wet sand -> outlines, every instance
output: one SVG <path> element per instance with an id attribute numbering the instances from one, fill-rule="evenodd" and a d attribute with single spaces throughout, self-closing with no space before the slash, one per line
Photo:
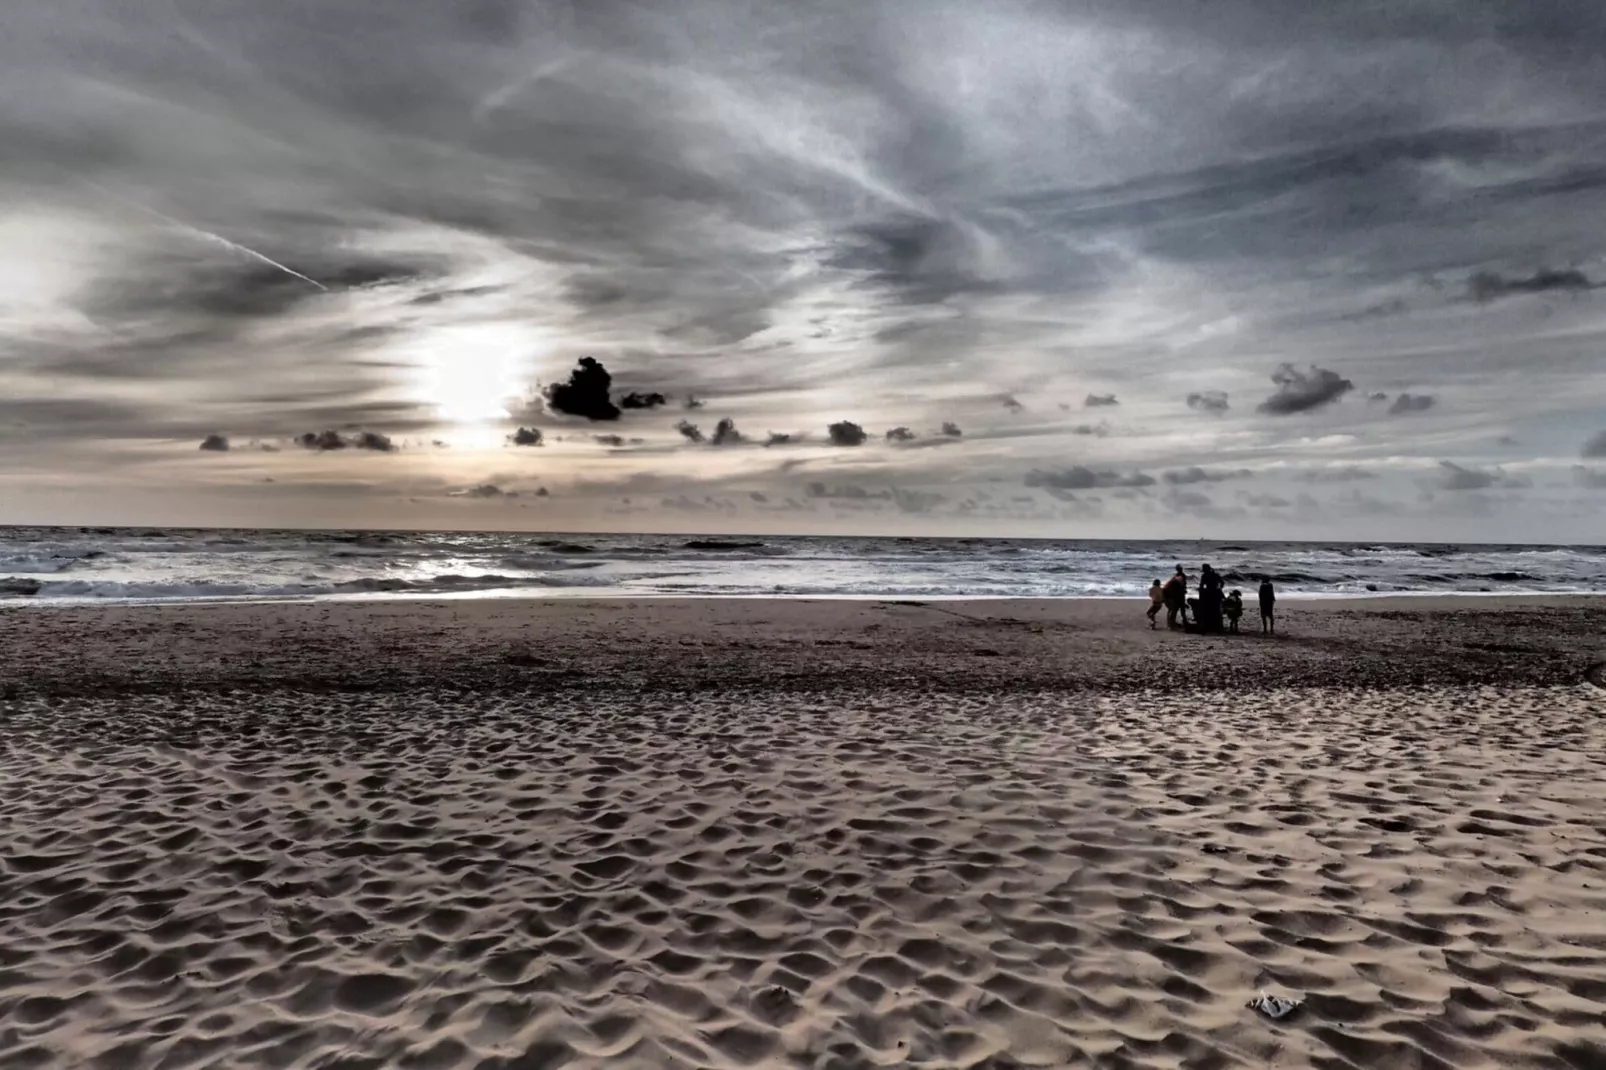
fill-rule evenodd
<path id="1" fill-rule="evenodd" d="M 1606 693 L 1588 681 L 1606 652 L 1606 600 L 1397 599 L 1283 606 L 1277 640 L 1148 632 L 1141 602 L 463 602 L 4 610 L 0 627 L 0 1066 L 373 1068 L 1031 1066 L 1420 1068 L 1606 1066 Z M 1244 1006 L 1261 991 L 1305 999 L 1295 1016 L 1272 1022 Z"/>

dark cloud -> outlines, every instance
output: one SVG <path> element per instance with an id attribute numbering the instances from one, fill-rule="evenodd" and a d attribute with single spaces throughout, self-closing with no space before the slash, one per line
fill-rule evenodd
<path id="1" fill-rule="evenodd" d="M 694 410 L 702 408 L 706 402 L 692 394 L 685 395 L 683 405 L 688 410 Z"/>
<path id="2" fill-rule="evenodd" d="M 714 446 L 723 446 L 739 444 L 744 440 L 733 419 L 726 416 L 718 421 L 714 432 L 709 443 Z"/>
<path id="3" fill-rule="evenodd" d="M 626 410 L 650 410 L 667 404 L 668 400 L 664 394 L 655 392 L 646 393 L 636 392 L 631 392 L 624 395 L 618 403 L 620 408 Z"/>
<path id="4" fill-rule="evenodd" d="M 943 422 L 939 432 L 941 436 L 949 438 L 962 438 L 963 432 L 957 424 L 952 422 Z"/>
<path id="5" fill-rule="evenodd" d="M 1595 469 L 1580 465 L 1575 465 L 1572 470 L 1575 483 L 1579 486 L 1588 489 L 1606 489 L 1606 470 Z"/>
<path id="6" fill-rule="evenodd" d="M 1211 470 L 1196 466 L 1163 472 L 1161 478 L 1166 484 L 1176 486 L 1221 482 L 1251 478 L 1254 473 L 1247 469 L 1231 469 Z"/>
<path id="7" fill-rule="evenodd" d="M 1273 494 L 1249 494 L 1242 499 L 1246 505 L 1256 508 L 1271 509 L 1288 508 L 1295 504 L 1284 498 Z"/>
<path id="8" fill-rule="evenodd" d="M 800 441 L 803 436 L 795 434 L 775 432 L 768 432 L 765 444 L 767 447 L 788 445 Z"/>
<path id="9" fill-rule="evenodd" d="M 829 425 L 827 430 L 831 444 L 837 446 L 860 446 L 866 441 L 868 436 L 861 426 L 850 421 L 840 421 Z"/>
<path id="10" fill-rule="evenodd" d="M 325 431 L 320 433 L 308 432 L 301 435 L 296 440 L 303 448 L 319 451 L 333 451 L 346 449 L 348 444 L 345 438 L 335 431 Z"/>
<path id="11" fill-rule="evenodd" d="M 1082 466 L 1074 466 L 1069 468 L 1058 470 L 1033 469 L 1025 476 L 1024 485 L 1030 488 L 1069 491 L 1115 488 L 1141 488 L 1155 485 L 1157 481 L 1153 477 L 1141 472 L 1124 474 L 1109 470 L 1095 470 Z"/>
<path id="12" fill-rule="evenodd" d="M 1334 372 L 1312 365 L 1308 372 L 1301 371 L 1289 363 L 1283 363 L 1270 377 L 1278 389 L 1258 407 L 1261 412 L 1274 415 L 1289 415 L 1316 410 L 1332 403 L 1354 388 L 1354 383 Z"/>
<path id="13" fill-rule="evenodd" d="M 900 512 L 918 514 L 927 513 L 941 505 L 947 500 L 945 496 L 939 493 L 917 490 L 894 488 L 892 492 L 892 502 Z"/>
<path id="14" fill-rule="evenodd" d="M 214 433 L 206 436 L 200 444 L 199 449 L 203 451 L 216 452 L 227 452 L 230 448 L 230 443 L 228 438 L 222 435 Z"/>
<path id="15" fill-rule="evenodd" d="M 1469 297 L 1475 301 L 1486 302 L 1517 294 L 1531 294 L 1557 291 L 1578 293 L 1592 289 L 1592 282 L 1582 271 L 1575 269 L 1554 269 L 1542 268 L 1527 276 L 1509 277 L 1493 271 L 1480 271 L 1471 276 L 1467 285 Z"/>
<path id="16" fill-rule="evenodd" d="M 705 442 L 705 436 L 698 426 L 686 420 L 681 420 L 675 425 L 675 429 L 689 442 L 700 443 Z"/>
<path id="17" fill-rule="evenodd" d="M 905 426 L 901 426 L 890 429 L 885 434 L 886 441 L 897 443 L 903 443 L 914 441 L 918 436 L 909 428 Z"/>
<path id="18" fill-rule="evenodd" d="M 1515 489 L 1532 485 L 1527 478 L 1519 476 L 1508 476 L 1500 468 L 1486 469 L 1463 466 L 1447 460 L 1439 462 L 1441 473 L 1436 485 L 1443 490 L 1455 492 L 1491 489 Z"/>
<path id="19" fill-rule="evenodd" d="M 477 499 L 496 499 L 514 497 L 518 496 L 516 492 L 509 492 L 504 490 L 496 484 L 486 483 L 452 492 L 450 496 Z"/>
<path id="20" fill-rule="evenodd" d="M 1322 484 L 1344 483 L 1378 478 L 1375 473 L 1357 465 L 1343 465 L 1341 466 L 1309 469 L 1297 474 L 1295 478 L 1307 483 Z"/>
<path id="21" fill-rule="evenodd" d="M 1224 391 L 1214 390 L 1190 393 L 1186 400 L 1187 405 L 1191 410 L 1215 413 L 1227 412 L 1230 407 L 1228 394 Z"/>
<path id="22" fill-rule="evenodd" d="M 1073 426 L 1070 430 L 1074 435 L 1089 437 L 1106 437 L 1110 432 L 1108 425 L 1102 423 L 1097 425 L 1083 424 Z"/>
<path id="23" fill-rule="evenodd" d="M 308 432 L 297 437 L 296 442 L 303 448 L 320 452 L 325 452 L 351 449 L 378 452 L 396 452 L 398 448 L 387 435 L 371 431 L 360 431 L 356 435 L 346 436 L 332 430 L 320 432 Z"/>
<path id="24" fill-rule="evenodd" d="M 529 427 L 519 427 L 511 437 L 512 445 L 519 447 L 538 447 L 544 445 L 544 436 L 540 429 Z"/>
<path id="25" fill-rule="evenodd" d="M 1084 407 L 1090 408 L 1118 406 L 1119 402 L 1116 395 L 1111 394 L 1096 395 L 1089 393 L 1084 400 Z"/>
<path id="26" fill-rule="evenodd" d="M 1385 392 L 1374 392 L 1368 395 L 1367 400 L 1369 404 L 1382 404 L 1389 402 L 1389 395 Z"/>
<path id="27" fill-rule="evenodd" d="M 1581 451 L 1581 456 L 1586 459 L 1606 458 L 1606 430 L 1602 430 L 1591 437 L 1584 444 Z"/>
<path id="28" fill-rule="evenodd" d="M 756 503 L 764 504 L 769 502 L 769 497 L 765 493 L 757 491 L 749 492 L 749 499 Z"/>
<path id="29" fill-rule="evenodd" d="M 626 442 L 623 436 L 615 434 L 600 434 L 592 436 L 595 441 L 599 444 L 613 448 L 621 448 L 625 446 Z"/>
<path id="30" fill-rule="evenodd" d="M 555 412 L 580 417 L 593 421 L 610 421 L 619 419 L 620 410 L 610 399 L 612 377 L 596 358 L 581 357 L 567 382 L 552 384 L 545 389 L 545 396 L 548 406 Z"/>
<path id="31" fill-rule="evenodd" d="M 873 491 L 859 484 L 829 485 L 823 482 L 810 482 L 805 489 L 806 496 L 811 499 L 826 500 L 851 501 L 889 500 L 893 494 L 888 490 L 879 490 Z"/>
<path id="32" fill-rule="evenodd" d="M 1435 397 L 1430 395 L 1415 395 L 1408 393 L 1400 393 L 1390 406 L 1388 411 L 1390 415 L 1398 415 L 1424 412 L 1434 408 L 1437 402 Z"/>
<path id="33" fill-rule="evenodd" d="M 1007 410 L 1013 413 L 1020 413 L 1024 411 L 1025 407 L 1019 400 L 1012 396 L 1006 396 L 1001 399 L 1002 406 Z"/>

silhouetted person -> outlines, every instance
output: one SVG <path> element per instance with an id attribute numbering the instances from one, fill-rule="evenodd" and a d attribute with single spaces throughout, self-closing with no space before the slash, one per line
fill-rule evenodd
<path id="1" fill-rule="evenodd" d="M 1151 604 L 1146 613 L 1152 630 L 1157 627 L 1157 615 L 1164 605 L 1166 596 L 1160 580 L 1155 579 L 1149 590 Z"/>
<path id="2" fill-rule="evenodd" d="M 1263 634 L 1275 634 L 1274 610 L 1276 599 L 1276 594 L 1272 583 L 1269 578 L 1260 584 L 1258 595 Z"/>
<path id="3" fill-rule="evenodd" d="M 1240 630 L 1239 624 L 1243 611 L 1242 592 L 1235 588 L 1226 596 L 1224 608 L 1229 630 L 1233 634 L 1238 634 Z"/>
<path id="4" fill-rule="evenodd" d="M 1178 614 L 1182 615 L 1182 624 L 1186 624 L 1187 575 L 1179 563 L 1174 574 L 1164 587 L 1164 601 L 1167 611 L 1167 628 L 1178 628 Z"/>
<path id="5" fill-rule="evenodd" d="M 1198 596 L 1195 602 L 1195 624 L 1198 631 L 1213 633 L 1223 631 L 1223 582 L 1220 575 L 1208 564 L 1204 564 L 1201 569 Z"/>

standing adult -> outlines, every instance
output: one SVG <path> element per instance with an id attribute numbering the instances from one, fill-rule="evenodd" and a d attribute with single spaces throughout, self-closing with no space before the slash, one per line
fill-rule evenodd
<path id="1" fill-rule="evenodd" d="M 1275 623 L 1274 618 L 1276 595 L 1272 581 L 1267 577 L 1260 585 L 1258 595 L 1263 634 L 1275 635 Z"/>
<path id="2" fill-rule="evenodd" d="M 1167 612 L 1167 627 L 1172 629 L 1179 627 L 1178 614 L 1182 615 L 1182 624 L 1186 622 L 1187 576 L 1182 565 L 1178 564 L 1173 575 L 1164 586 L 1164 602 Z"/>

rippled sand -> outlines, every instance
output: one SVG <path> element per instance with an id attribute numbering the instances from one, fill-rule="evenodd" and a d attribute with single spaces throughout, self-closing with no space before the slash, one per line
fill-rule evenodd
<path id="1" fill-rule="evenodd" d="M 1580 679 L 1569 685 L 1272 688 L 912 694 L 897 686 L 812 691 L 785 685 L 619 693 L 452 688 L 106 689 L 80 696 L 16 690 L 0 707 L 0 1067 L 580 1068 L 585 1067 L 1599 1067 L 1606 1059 L 1606 694 Z M 1262 991 L 1306 999 L 1296 1016 L 1270 1022 L 1244 1005 Z"/>

